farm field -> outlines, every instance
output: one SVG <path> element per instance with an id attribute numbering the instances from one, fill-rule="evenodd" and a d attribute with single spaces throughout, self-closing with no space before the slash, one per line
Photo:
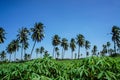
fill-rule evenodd
<path id="1" fill-rule="evenodd" d="M 38 59 L 31 61 L 29 61 L 21 63 L 4 63 L 0 65 L 0 80 L 116 80 L 120 79 L 120 57 L 113 58 L 109 57 L 90 57 L 86 58 L 78 60 L 55 60 L 47 58 L 42 59 Z"/>

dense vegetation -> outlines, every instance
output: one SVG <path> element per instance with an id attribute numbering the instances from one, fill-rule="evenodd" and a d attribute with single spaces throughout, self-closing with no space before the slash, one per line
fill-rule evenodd
<path id="1" fill-rule="evenodd" d="M 12 63 L 4 64 L 0 65 L 0 79 L 3 80 L 99 80 L 116 80 L 120 79 L 120 59 L 118 58 L 113 58 L 115 59 L 108 57 L 89 57 L 84 59 L 78 60 L 70 60 L 66 62 L 67 61 L 57 61 L 47 58 L 41 59 L 37 59 L 32 61 L 21 63 Z"/>
<path id="2" fill-rule="evenodd" d="M 52 58 L 50 55 L 48 51 L 42 46 L 41 46 L 35 50 L 36 52 L 36 58 L 39 58 L 38 54 L 41 54 L 40 59 L 37 59 L 29 61 L 32 57 L 32 56 L 35 52 L 34 51 L 36 43 L 40 42 L 43 40 L 44 36 L 44 25 L 41 23 L 35 23 L 34 27 L 29 29 L 25 27 L 22 27 L 22 28 L 18 30 L 18 34 L 16 35 L 16 39 L 13 40 L 7 45 L 5 50 L 1 51 L 0 52 L 0 80 L 116 80 L 120 79 L 120 61 L 119 57 L 117 58 L 105 57 L 106 54 L 112 56 L 119 56 L 120 50 L 120 28 L 116 26 L 113 26 L 110 34 L 112 35 L 112 40 L 114 44 L 114 49 L 110 48 L 111 43 L 109 41 L 102 45 L 103 49 L 98 51 L 97 45 L 94 45 L 91 51 L 91 53 L 89 50 L 91 46 L 91 45 L 90 41 L 86 40 L 86 38 L 81 34 L 76 35 L 76 38 L 71 38 L 70 42 L 69 43 L 68 39 L 59 37 L 59 35 L 55 34 L 52 38 L 53 51 Z M 4 43 L 6 39 L 5 34 L 6 36 L 6 34 L 5 30 L 1 27 L 0 28 L 0 44 Z M 64 59 L 65 51 L 66 51 L 70 48 L 71 50 L 71 60 L 70 60 L 66 62 Z M 31 53 L 26 52 L 26 51 L 29 47 L 29 39 L 30 35 L 34 43 L 32 48 Z M 16 58 L 17 53 L 18 54 L 18 50 L 20 52 L 21 50 L 21 59 Z M 81 48 L 85 48 L 86 52 L 87 53 L 81 53 Z M 80 59 L 82 55 L 82 54 L 86 54 L 86 58 L 82 59 Z M 62 47 L 62 51 L 60 53 L 59 49 L 60 45 Z M 6 54 L 9 54 L 9 59 L 6 59 Z M 12 58 L 11 60 L 11 55 L 13 55 L 14 53 L 14 62 Z M 78 50 L 78 53 L 74 53 L 76 49 L 77 46 Z M 92 57 L 87 57 L 90 55 Z M 59 57 L 61 54 L 61 58 Z"/>

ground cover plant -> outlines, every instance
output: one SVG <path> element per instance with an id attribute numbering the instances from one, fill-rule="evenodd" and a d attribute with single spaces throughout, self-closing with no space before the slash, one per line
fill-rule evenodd
<path id="1" fill-rule="evenodd" d="M 41 59 L 37 59 L 32 61 L 20 63 L 15 63 L 1 64 L 0 67 L 0 79 L 3 80 L 116 80 L 120 79 L 120 60 L 119 58 L 115 59 L 108 57 L 90 57 L 88 58 L 87 58 L 79 60 L 70 60 L 64 63 L 64 61 L 58 61 L 47 58 Z"/>

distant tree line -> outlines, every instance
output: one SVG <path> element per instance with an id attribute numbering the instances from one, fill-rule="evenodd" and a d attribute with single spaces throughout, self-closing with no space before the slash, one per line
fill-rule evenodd
<path id="1" fill-rule="evenodd" d="M 120 28 L 117 26 L 113 26 L 110 34 L 112 35 L 112 38 L 111 38 L 114 44 L 114 49 L 110 48 L 111 44 L 109 41 L 102 45 L 103 49 L 102 50 L 98 52 L 98 49 L 96 45 L 94 45 L 91 52 L 88 50 L 91 48 L 91 42 L 85 39 L 84 35 L 80 34 L 78 34 L 75 38 L 71 38 L 70 43 L 67 38 L 61 38 L 59 35 L 55 34 L 52 38 L 53 51 L 52 56 L 53 58 L 57 58 L 58 60 L 59 56 L 61 55 L 61 59 L 64 59 L 65 51 L 67 51 L 70 47 L 71 51 L 71 59 L 80 59 L 80 57 L 84 54 L 82 53 L 81 52 L 81 48 L 85 48 L 86 52 L 86 57 L 90 55 L 90 53 L 92 53 L 92 56 L 105 56 L 106 54 L 110 55 L 120 53 Z M 7 45 L 5 50 L 0 51 L 0 61 L 4 61 L 6 60 L 11 61 L 11 55 L 14 54 L 14 61 L 19 60 L 16 57 L 18 51 L 21 50 L 21 60 L 30 60 L 32 57 L 33 53 L 36 43 L 38 43 L 42 41 L 44 37 L 44 27 L 45 27 L 43 23 L 39 22 L 40 23 L 35 23 L 34 27 L 29 29 L 25 27 L 22 27 L 22 28 L 18 30 L 18 34 L 16 35 L 16 39 L 14 39 Z M 36 58 L 42 58 L 44 54 L 44 56 L 49 56 L 49 52 L 42 46 L 39 46 L 41 47 L 35 49 L 36 54 Z M 6 39 L 6 32 L 1 26 L 0 28 L 0 44 L 4 43 Z M 29 37 L 30 36 L 34 43 L 32 48 L 31 53 L 28 54 L 26 51 L 29 47 Z M 9 59 L 6 59 L 6 54 L 10 54 Z M 60 47 L 61 45 L 62 49 L 62 50 L 60 55 L 59 46 Z M 78 51 L 77 53 L 75 52 L 77 47 L 78 47 Z M 37 55 L 40 54 L 40 56 Z M 75 54 L 75 58 L 74 56 Z"/>

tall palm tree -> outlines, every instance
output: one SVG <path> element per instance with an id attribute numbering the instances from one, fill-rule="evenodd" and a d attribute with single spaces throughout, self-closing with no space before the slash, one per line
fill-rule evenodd
<path id="1" fill-rule="evenodd" d="M 96 55 L 97 51 L 97 47 L 98 46 L 94 45 L 92 51 L 92 55 Z"/>
<path id="2" fill-rule="evenodd" d="M 80 57 L 80 47 L 83 47 L 84 45 L 85 39 L 83 35 L 82 34 L 78 34 L 76 40 L 77 40 L 78 48 L 78 60 Z"/>
<path id="3" fill-rule="evenodd" d="M 1 60 L 4 61 L 6 57 L 6 52 L 4 51 L 3 50 L 0 54 Z"/>
<path id="4" fill-rule="evenodd" d="M 107 45 L 103 45 L 102 56 L 104 56 L 107 52 Z"/>
<path id="5" fill-rule="evenodd" d="M 22 27 L 22 29 L 19 29 L 17 36 L 17 38 L 21 44 L 21 61 L 23 56 L 23 51 L 25 50 L 25 46 L 27 42 L 28 44 L 28 37 L 30 34 L 29 30 L 26 28 Z"/>
<path id="6" fill-rule="evenodd" d="M 68 40 L 66 38 L 62 38 L 61 46 L 63 47 L 62 52 L 62 59 L 63 59 L 65 54 L 65 50 L 69 50 L 68 49 L 69 44 L 68 46 Z"/>
<path id="7" fill-rule="evenodd" d="M 106 47 L 107 45 L 107 52 L 109 55 L 109 48 L 111 44 L 109 43 L 111 42 L 107 42 Z"/>
<path id="8" fill-rule="evenodd" d="M 90 42 L 87 40 L 86 39 L 85 43 L 86 55 L 87 56 L 89 52 L 86 50 L 90 49 Z"/>
<path id="9" fill-rule="evenodd" d="M 54 35 L 54 37 L 52 39 L 52 45 L 54 46 L 53 51 L 53 57 L 54 59 L 54 55 L 55 47 L 56 47 L 60 44 L 61 40 L 60 42 L 60 37 L 58 35 Z"/>
<path id="10" fill-rule="evenodd" d="M 57 47 L 55 47 L 55 58 L 56 60 L 56 56 L 59 52 L 59 48 Z"/>
<path id="11" fill-rule="evenodd" d="M 40 51 L 40 49 L 38 48 L 36 48 L 36 59 L 38 55 L 38 54 Z"/>
<path id="12" fill-rule="evenodd" d="M 14 51 L 13 43 L 11 42 L 10 42 L 7 47 L 6 50 L 10 55 L 9 57 L 9 61 L 11 61 L 11 55 Z"/>
<path id="13" fill-rule="evenodd" d="M 73 52 L 74 52 L 76 47 L 76 43 L 74 38 L 72 38 L 70 42 L 71 54 L 71 59 L 73 59 Z"/>
<path id="14" fill-rule="evenodd" d="M 0 44 L 5 42 L 3 41 L 6 39 L 5 36 L 6 32 L 5 31 L 1 26 L 0 29 Z"/>
<path id="15" fill-rule="evenodd" d="M 116 48 L 117 44 L 120 44 L 120 28 L 116 26 L 113 26 L 112 29 L 112 33 L 111 31 L 112 36 L 112 40 L 114 43 L 114 50 L 116 54 Z"/>
<path id="16" fill-rule="evenodd" d="M 36 42 L 41 42 L 43 40 L 44 36 L 44 25 L 41 23 L 35 23 L 34 28 L 31 28 L 32 36 L 31 35 L 33 42 L 34 40 L 34 44 L 33 47 L 31 51 L 31 57 L 33 52 L 33 51 L 36 44 Z"/>
<path id="17" fill-rule="evenodd" d="M 43 46 L 40 47 L 40 52 L 42 58 L 42 54 L 45 50 Z"/>
<path id="18" fill-rule="evenodd" d="M 14 53 L 15 51 L 14 56 L 14 62 L 16 59 L 16 53 L 19 49 L 20 45 L 19 46 L 19 41 L 17 40 L 12 40 L 11 45 L 12 43 L 13 51 Z"/>

